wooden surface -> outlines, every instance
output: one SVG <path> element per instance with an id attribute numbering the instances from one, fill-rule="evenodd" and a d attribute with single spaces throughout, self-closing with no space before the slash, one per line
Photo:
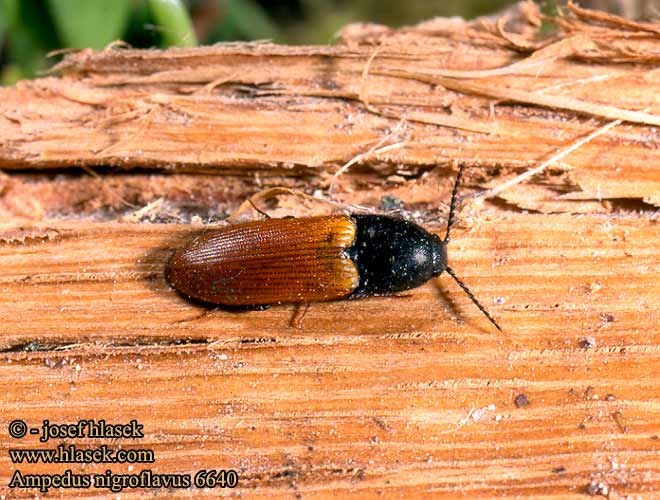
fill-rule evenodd
<path id="1" fill-rule="evenodd" d="M 16 469 L 25 474 L 84 473 L 194 473 L 204 469 L 236 469 L 238 489 L 124 489 L 120 498 L 239 496 L 243 498 L 660 498 L 660 219 L 657 211 L 660 176 L 658 73 L 659 24 L 637 24 L 574 7 L 557 22 L 564 30 L 549 38 L 538 37 L 538 15 L 531 4 L 522 4 L 510 24 L 437 20 L 397 32 L 373 25 L 347 26 L 338 46 L 295 48 L 251 43 L 167 52 L 110 49 L 69 55 L 55 75 L 0 90 L 0 317 L 0 497 L 34 498 L 37 490 L 8 488 Z M 449 250 L 450 265 L 505 329 L 499 334 L 446 274 L 404 296 L 313 304 L 299 329 L 290 328 L 291 306 L 241 313 L 205 309 L 180 297 L 164 280 L 165 266 L 173 250 L 235 210 L 250 195 L 276 185 L 324 194 L 326 199 L 377 209 L 387 194 L 404 202 L 402 213 L 441 235 L 457 160 L 468 162 L 462 195 L 500 184 L 612 120 L 602 106 L 643 113 L 617 126 L 532 179 L 493 198 L 463 203 Z M 35 435 L 13 440 L 6 429 L 17 418 L 37 428 L 45 418 L 56 424 L 91 419 L 123 424 L 135 419 L 144 426 L 144 439 L 57 439 L 43 445 Z M 62 442 L 82 448 L 149 449 L 156 455 L 154 464 L 11 464 L 8 449 L 56 448 Z M 259 201 L 275 216 L 338 212 L 343 207 L 280 196 L 275 202 Z M 494 97 L 495 88 L 561 96 L 555 108 Z M 107 497 L 107 489 L 51 489 L 51 496 Z M 338 179 L 334 195 L 327 194 L 333 172 L 358 154 L 360 162 Z M 363 69 L 377 48 L 369 77 L 370 95 L 365 98 Z M 430 72 L 441 70 L 453 82 L 429 83 Z M 577 113 L 575 99 L 600 105 Z M 414 69 L 416 74 L 400 78 L 382 73 Z M 498 75 L 457 73 L 509 68 Z M 544 66 L 513 66 L 541 58 Z"/>
<path id="2" fill-rule="evenodd" d="M 86 50 L 71 54 L 58 66 L 59 74 L 0 90 L 0 169 L 114 166 L 185 172 L 217 172 L 270 177 L 323 174 L 361 154 L 365 155 L 357 166 L 385 177 L 410 178 L 439 165 L 448 166 L 459 160 L 481 171 L 481 185 L 488 185 L 499 177 L 534 165 L 603 125 L 603 121 L 624 118 L 626 122 L 574 152 L 569 160 L 553 165 L 554 177 L 537 179 L 541 188 L 532 194 L 511 188 L 501 199 L 535 211 L 548 198 L 571 194 L 579 197 L 558 200 L 544 211 L 582 211 L 584 200 L 616 200 L 635 198 L 660 207 L 660 169 L 658 162 L 660 87 L 658 24 L 630 25 L 618 18 L 605 22 L 574 6 L 572 15 L 554 21 L 566 28 L 559 36 L 540 38 L 538 13 L 527 7 L 524 17 L 512 26 L 522 34 L 509 33 L 507 24 L 439 19 L 397 32 L 373 26 L 346 28 L 337 46 L 287 47 L 264 44 L 230 44 L 194 49 L 155 51 L 112 48 L 98 52 Z M 341 183 L 346 190 L 360 189 L 347 175 Z M 401 146 L 370 152 L 379 143 Z M 356 203 L 353 195 L 342 201 Z M 544 106 L 528 105 L 543 100 Z"/>
<path id="3" fill-rule="evenodd" d="M 190 237 L 190 229 L 179 225 L 77 224 L 40 225 L 27 230 L 4 226 L 0 233 L 2 355 L 3 417 L 68 422 L 90 417 L 122 422 L 135 418 L 145 425 L 146 439 L 124 442 L 127 447 L 155 449 L 157 471 L 187 473 L 203 468 L 230 467 L 240 471 L 242 493 L 250 497 L 393 497 L 579 497 L 592 482 L 603 482 L 618 494 L 655 498 L 660 487 L 658 425 L 660 414 L 658 365 L 660 280 L 656 250 L 660 226 L 643 218 L 515 215 L 457 233 L 450 247 L 452 264 L 506 329 L 502 335 L 494 330 L 446 275 L 402 298 L 379 298 L 313 305 L 305 318 L 303 330 L 290 329 L 291 306 L 240 314 L 217 311 L 208 314 L 179 297 L 164 281 L 164 267 L 171 249 Z M 3 446 L 35 447 L 35 438 L 13 443 L 3 436 Z M 3 453 L 2 484 L 7 484 L 12 469 Z M 516 407 L 515 399 L 525 393 L 529 406 Z M 51 469 L 22 466 L 31 472 Z M 75 442 L 92 446 L 90 439 Z"/>

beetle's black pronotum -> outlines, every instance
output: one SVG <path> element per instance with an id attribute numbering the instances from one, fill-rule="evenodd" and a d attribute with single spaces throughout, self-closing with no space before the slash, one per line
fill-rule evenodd
<path id="1" fill-rule="evenodd" d="M 458 187 L 464 169 L 461 165 L 454 185 L 446 233 L 444 240 L 416 224 L 390 216 L 359 214 L 302 218 L 271 219 L 234 225 L 203 234 L 175 253 L 169 262 L 168 279 L 173 287 L 188 297 L 210 303 L 228 306 L 256 307 L 282 303 L 303 303 L 393 294 L 420 286 L 445 271 L 453 278 L 488 319 L 499 329 L 499 325 L 460 280 L 447 263 L 447 247 L 455 217 Z"/>

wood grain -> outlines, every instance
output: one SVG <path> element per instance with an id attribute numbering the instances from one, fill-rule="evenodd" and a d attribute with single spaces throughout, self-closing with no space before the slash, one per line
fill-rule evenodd
<path id="1" fill-rule="evenodd" d="M 498 335 L 446 275 L 402 298 L 375 298 L 313 305 L 305 318 L 303 331 L 288 328 L 289 306 L 249 313 L 207 312 L 179 297 L 164 281 L 164 265 L 172 250 L 198 231 L 179 225 L 147 225 L 67 223 L 1 227 L 0 242 L 2 377 L 4 385 L 1 426 L 18 417 L 34 425 L 46 417 L 54 422 L 73 422 L 86 417 L 121 422 L 136 418 L 145 426 L 145 439 L 121 442 L 122 447 L 154 449 L 157 471 L 186 473 L 213 467 L 236 467 L 241 478 L 238 492 L 249 497 L 358 498 L 394 497 L 445 498 L 579 498 L 602 482 L 613 495 L 655 498 L 660 482 L 658 469 L 660 406 L 658 368 L 660 276 L 656 249 L 660 228 L 656 221 L 635 217 L 513 215 L 457 230 L 449 250 L 452 265 L 499 320 L 506 331 Z M 35 448 L 37 439 L 11 440 L 3 432 L 1 447 Z M 7 485 L 14 468 L 1 453 L 2 486 Z M 23 466 L 24 471 L 62 471 L 62 466 Z M 128 490 L 122 496 L 136 499 L 145 493 Z M 102 496 L 102 490 L 80 490 L 90 497 Z M 232 492 L 196 491 L 201 497 Z M 514 404 L 521 393 L 529 405 Z M 103 472 L 107 465 L 83 469 Z M 113 464 L 114 473 L 128 470 Z M 75 444 L 93 446 L 90 439 Z M 186 497 L 189 490 L 171 494 Z"/>
<path id="2" fill-rule="evenodd" d="M 401 147 L 368 154 L 359 162 L 365 168 L 428 168 L 460 161 L 481 170 L 486 180 L 536 165 L 619 115 L 626 122 L 589 143 L 555 166 L 564 176 L 541 175 L 535 182 L 550 184 L 555 193 L 577 193 L 587 200 L 633 199 L 657 205 L 660 108 L 657 65 L 660 48 L 659 23 L 635 24 L 620 18 L 599 19 L 574 6 L 566 16 L 552 19 L 563 30 L 550 38 L 539 33 L 540 18 L 527 7 L 523 33 L 509 34 L 500 23 L 438 20 L 398 31 L 368 27 L 347 29 L 337 46 L 286 47 L 269 44 L 228 44 L 193 49 L 81 51 L 67 56 L 57 69 L 59 74 L 0 90 L 0 167 L 8 169 L 111 166 L 176 171 L 279 175 L 311 175 L 340 166 L 392 135 L 386 143 L 401 143 Z M 565 199 L 562 210 L 572 211 L 575 204 Z M 392 133 L 401 122 L 405 125 L 398 133 Z"/>
<path id="3" fill-rule="evenodd" d="M 236 468 L 240 477 L 238 489 L 124 489 L 111 497 L 376 498 L 656 499 L 660 497 L 660 232 L 660 127 L 658 23 L 635 22 L 569 4 L 565 14 L 550 19 L 560 30 L 546 36 L 537 7 L 526 1 L 510 11 L 508 20 L 437 19 L 398 30 L 366 24 L 346 26 L 336 46 L 288 47 L 257 43 L 162 51 L 113 49 L 72 53 L 49 76 L 0 89 L 0 460 L 0 498 L 34 498 L 38 490 L 7 487 L 14 474 L 141 472 L 193 474 L 204 469 Z M 331 204 L 307 203 L 297 195 L 257 202 L 274 217 L 336 214 L 340 204 L 388 207 L 442 235 L 457 162 L 467 163 L 461 196 L 497 186 L 603 126 L 623 110 L 626 120 L 530 180 L 484 201 L 464 200 L 449 248 L 449 264 L 505 329 L 499 334 L 446 274 L 404 296 L 313 304 L 299 330 L 290 328 L 292 306 L 240 313 L 205 309 L 182 298 L 165 282 L 165 265 L 175 249 L 224 219 L 255 193 L 274 186 L 324 194 Z M 55 448 L 60 445 L 154 450 L 154 464 L 11 464 L 9 449 Z M 36 428 L 45 418 L 56 424 L 92 419 L 145 425 L 142 439 L 57 439 L 43 445 L 36 437 L 10 438 L 7 428 L 17 418 Z M 50 496 L 108 498 L 108 489 L 51 489 Z M 336 180 L 332 174 L 353 158 L 356 164 Z"/>

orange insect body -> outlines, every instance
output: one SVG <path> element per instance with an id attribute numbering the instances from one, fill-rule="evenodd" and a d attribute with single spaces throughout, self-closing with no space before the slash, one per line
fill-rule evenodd
<path id="1" fill-rule="evenodd" d="M 357 267 L 344 251 L 353 244 L 356 234 L 355 223 L 347 216 L 327 216 L 297 219 L 291 218 L 252 222 L 231 226 L 202 235 L 174 254 L 170 262 L 168 279 L 176 289 L 188 296 L 212 303 L 234 306 L 244 306 L 325 301 L 346 297 L 359 285 L 359 277 Z"/>

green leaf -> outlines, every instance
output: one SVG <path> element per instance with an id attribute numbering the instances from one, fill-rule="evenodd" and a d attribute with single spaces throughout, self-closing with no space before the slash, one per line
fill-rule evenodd
<path id="1" fill-rule="evenodd" d="M 14 65 L 7 65 L 1 68 L 0 75 L 0 86 L 4 86 L 13 85 L 20 80 L 26 78 L 31 75 L 26 75 L 18 66 Z"/>
<path id="2" fill-rule="evenodd" d="M 189 16 L 184 6 L 180 0 L 147 0 L 153 16 L 162 34 L 164 44 L 167 46 L 182 46 L 189 47 L 197 45 L 197 39 Z"/>
<path id="3" fill-rule="evenodd" d="M 11 25 L 15 22 L 18 10 L 18 0 L 0 0 L 0 45 L 4 39 L 5 33 Z"/>
<path id="4" fill-rule="evenodd" d="M 96 48 L 103 48 L 113 41 L 121 38 L 127 25 L 131 7 L 131 0 L 47 0 L 55 23 L 57 31 L 64 45 L 68 47 L 81 48 L 87 47 Z"/>
<path id="5" fill-rule="evenodd" d="M 274 39 L 278 37 L 278 29 L 259 4 L 252 0 L 225 0 L 223 3 L 226 9 L 225 24 L 224 29 L 231 34 L 232 29 L 239 33 L 243 37 L 248 40 L 263 39 Z"/>
<path id="6" fill-rule="evenodd" d="M 3 15 L 7 15 L 6 49 L 8 65 L 12 66 L 9 77 L 3 72 L 4 82 L 17 77 L 23 78 L 33 76 L 47 66 L 45 56 L 48 51 L 58 47 L 57 41 L 52 28 L 52 23 L 45 9 L 41 0 L 21 0 L 17 1 L 2 1 Z"/>

